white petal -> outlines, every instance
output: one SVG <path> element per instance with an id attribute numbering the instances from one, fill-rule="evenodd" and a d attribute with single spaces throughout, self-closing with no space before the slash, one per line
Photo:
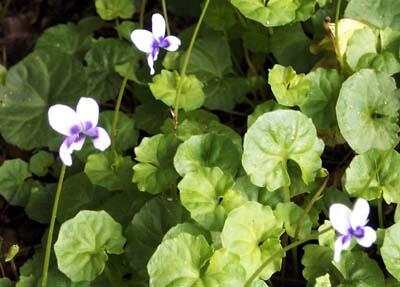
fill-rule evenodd
<path id="1" fill-rule="evenodd" d="M 77 151 L 81 150 L 85 141 L 85 137 L 84 136 L 79 139 L 75 141 L 71 144 L 69 148 L 69 152 L 71 153 L 75 150 Z"/>
<path id="2" fill-rule="evenodd" d="M 351 210 L 346 206 L 342 204 L 332 204 L 329 210 L 329 215 L 330 221 L 335 230 L 336 230 L 342 234 L 347 234 L 349 229 L 350 228 L 351 228 L 350 222 Z"/>
<path id="3" fill-rule="evenodd" d="M 150 75 L 153 75 L 155 73 L 154 66 L 154 60 L 152 55 L 150 54 L 148 54 L 147 57 L 147 62 L 150 69 Z"/>
<path id="4" fill-rule="evenodd" d="M 166 24 L 164 18 L 161 14 L 157 13 L 152 15 L 152 30 L 154 38 L 158 40 L 161 38 L 162 38 L 165 36 Z"/>
<path id="5" fill-rule="evenodd" d="M 169 36 L 164 39 L 169 42 L 169 46 L 164 48 L 167 50 L 170 51 L 176 51 L 179 47 L 181 43 L 180 39 L 174 36 Z"/>
<path id="6" fill-rule="evenodd" d="M 71 108 L 65 105 L 57 104 L 58 105 L 51 106 L 48 111 L 48 117 L 50 126 L 55 130 L 60 133 L 67 136 L 72 134 L 70 130 L 74 126 L 81 126 L 79 118 L 76 112 Z"/>
<path id="7" fill-rule="evenodd" d="M 334 260 L 335 262 L 339 262 L 340 260 L 340 256 L 343 249 L 342 240 L 340 236 L 338 239 L 336 239 L 334 246 Z"/>
<path id="8" fill-rule="evenodd" d="M 366 226 L 368 227 L 364 227 L 364 236 L 361 238 L 356 238 L 357 243 L 364 247 L 370 247 L 376 240 L 376 233 L 374 229 L 370 227 Z"/>
<path id="9" fill-rule="evenodd" d="M 81 123 L 85 126 L 86 123 L 89 122 L 93 125 L 91 126 L 94 127 L 97 125 L 99 116 L 99 107 L 97 103 L 94 99 L 85 97 L 81 97 L 77 105 L 76 111 L 80 119 Z"/>
<path id="10" fill-rule="evenodd" d="M 154 40 L 153 34 L 149 31 L 142 29 L 137 29 L 132 32 L 130 36 L 132 41 L 137 48 L 141 51 L 146 53 L 150 53 L 151 52 L 153 48 L 152 47 Z"/>
<path id="11" fill-rule="evenodd" d="M 110 137 L 109 136 L 105 129 L 98 127 L 98 137 L 95 139 L 93 139 L 93 143 L 95 147 L 96 148 L 102 151 L 103 151 L 109 147 L 111 143 Z"/>
<path id="12" fill-rule="evenodd" d="M 60 147 L 59 151 L 59 155 L 63 163 L 67 166 L 71 166 L 72 164 L 72 157 L 70 152 L 65 142 L 65 140 L 62 145 Z"/>
<path id="13" fill-rule="evenodd" d="M 359 226 L 364 226 L 367 222 L 370 209 L 368 202 L 364 199 L 361 198 L 356 201 L 350 218 L 351 226 L 355 229 Z"/>

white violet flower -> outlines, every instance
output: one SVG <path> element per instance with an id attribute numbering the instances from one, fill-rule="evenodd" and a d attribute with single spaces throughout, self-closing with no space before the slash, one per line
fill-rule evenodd
<path id="1" fill-rule="evenodd" d="M 69 107 L 68 106 L 59 104 L 51 106 L 48 111 L 48 117 L 50 126 L 56 131 L 66 136 L 60 148 L 59 153 L 60 157 L 64 164 L 68 166 L 72 165 L 72 159 L 71 155 L 74 150 L 81 150 L 87 136 L 93 141 L 94 147 L 102 151 L 109 147 L 110 143 L 111 143 L 110 138 L 105 129 L 97 126 L 99 115 L 99 107 L 96 101 L 91 98 L 82 97 L 77 104 L 76 111 Z"/>
<path id="2" fill-rule="evenodd" d="M 165 37 L 166 24 L 163 16 L 157 13 L 152 15 L 152 32 L 142 29 L 137 29 L 132 32 L 130 36 L 132 41 L 139 50 L 146 53 L 147 61 L 148 65 L 150 68 L 150 74 L 152 75 L 155 73 L 154 68 L 154 63 L 157 59 L 160 47 L 169 51 L 176 51 L 182 42 L 175 36 L 169 36 Z"/>
<path id="3" fill-rule="evenodd" d="M 340 259 L 341 251 L 349 248 L 353 237 L 357 242 L 357 243 L 364 247 L 369 247 L 376 241 L 376 233 L 374 229 L 366 225 L 368 221 L 368 217 L 370 209 L 368 202 L 364 199 L 358 199 L 355 204 L 353 210 L 351 210 L 346 206 L 342 204 L 333 204 L 329 210 L 329 216 L 331 223 L 335 230 L 341 234 L 335 242 L 334 249 L 334 259 L 337 263 Z"/>

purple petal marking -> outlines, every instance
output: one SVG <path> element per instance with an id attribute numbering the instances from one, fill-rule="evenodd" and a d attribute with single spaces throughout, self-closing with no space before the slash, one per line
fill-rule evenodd
<path id="1" fill-rule="evenodd" d="M 76 139 L 80 136 L 74 135 L 73 135 L 66 137 L 64 140 L 64 142 L 68 149 L 75 141 L 76 143 Z"/>
<path id="2" fill-rule="evenodd" d="M 168 39 L 164 38 L 160 38 L 159 43 L 159 47 L 164 48 L 168 48 L 170 45 L 170 41 L 169 43 Z"/>
<path id="3" fill-rule="evenodd" d="M 347 235 L 343 235 L 341 238 L 342 245 L 343 245 L 350 240 L 351 240 L 351 235 L 349 234 Z"/>
<path id="4" fill-rule="evenodd" d="M 357 230 L 353 230 L 353 235 L 357 238 L 363 238 L 365 233 L 364 228 L 360 226 L 359 226 L 355 229 Z"/>
<path id="5" fill-rule="evenodd" d="M 85 135 L 86 135 L 92 139 L 97 139 L 99 136 L 99 132 L 98 128 L 93 128 L 85 131 Z"/>
<path id="6" fill-rule="evenodd" d="M 85 121 L 84 128 L 85 131 L 92 129 L 93 127 L 93 126 L 92 122 L 88 121 L 86 123 Z"/>
<path id="7" fill-rule="evenodd" d="M 77 125 L 73 125 L 70 129 L 70 133 L 73 135 L 78 134 L 80 131 L 80 127 Z"/>

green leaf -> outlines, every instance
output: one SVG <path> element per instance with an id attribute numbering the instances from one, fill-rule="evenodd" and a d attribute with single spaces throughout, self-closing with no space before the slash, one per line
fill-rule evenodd
<path id="1" fill-rule="evenodd" d="M 148 265 L 148 269 L 150 276 L 150 287 L 157 287 L 203 286 L 216 287 L 242 287 L 245 281 L 245 272 L 236 255 L 230 253 L 223 249 L 217 250 L 214 254 L 212 249 L 202 235 L 196 237 L 189 234 L 182 233 L 175 238 L 163 241 L 150 260 Z"/>
<path id="2" fill-rule="evenodd" d="M 398 144 L 398 134 L 399 128 L 397 124 L 398 119 L 399 103 L 395 80 L 386 74 L 372 70 L 365 69 L 359 71 L 348 78 L 343 84 L 339 96 L 336 108 L 337 118 L 340 130 L 342 134 L 352 149 L 358 153 L 362 153 L 374 148 L 380 150 L 387 150 Z"/>
<path id="3" fill-rule="evenodd" d="M 241 206 L 231 211 L 228 216 L 221 234 L 222 243 L 224 248 L 240 257 L 240 261 L 247 273 L 247 277 L 251 276 L 256 269 L 268 258 L 277 252 L 282 251 L 281 256 L 276 256 L 272 263 L 265 267 L 259 276 L 264 280 L 268 279 L 274 273 L 280 270 L 282 257 L 284 256 L 279 238 L 283 232 L 281 219 L 277 217 L 269 206 L 264 206 L 256 202 L 248 202 Z"/>
<path id="4" fill-rule="evenodd" d="M 288 203 L 279 203 L 276 208 L 276 215 L 283 220 L 284 227 L 287 234 L 293 238 L 295 238 L 297 226 L 299 224 L 303 214 L 304 210 L 293 202 Z M 309 216 L 307 214 L 303 221 L 301 227 L 299 230 L 298 239 L 305 239 L 311 232 L 312 227 L 312 223 Z"/>
<path id="5" fill-rule="evenodd" d="M 330 277 L 328 273 L 322 276 L 317 277 L 316 280 L 316 285 L 315 283 L 314 287 L 330 287 L 332 286 L 330 281 Z"/>
<path id="6" fill-rule="evenodd" d="M 50 153 L 45 151 L 39 151 L 39 152 L 35 154 L 30 158 L 29 167 L 30 171 L 34 174 L 38 176 L 44 176 L 48 173 L 49 169 L 55 162 L 54 156 Z"/>
<path id="7" fill-rule="evenodd" d="M 231 0 L 232 5 L 233 5 L 246 17 L 250 19 L 258 22 L 265 26 L 269 27 L 274 26 L 281 26 L 289 23 L 295 20 L 296 16 L 296 10 L 300 7 L 299 1 L 287 0 L 272 0 L 268 1 L 262 0 L 263 1 L 243 0 Z"/>
<path id="8" fill-rule="evenodd" d="M 399 243 L 400 235 L 400 223 L 397 223 L 386 229 L 385 234 L 383 245 L 380 250 L 386 269 L 398 280 L 400 281 L 400 247 Z"/>
<path id="9" fill-rule="evenodd" d="M 286 109 L 286 107 L 279 104 L 274 100 L 269 100 L 265 102 L 256 106 L 252 114 L 249 115 L 247 121 L 247 127 L 250 128 L 257 119 L 262 115 L 267 112 L 268 112 L 281 109 Z"/>
<path id="10" fill-rule="evenodd" d="M 358 63 L 361 57 L 367 54 L 371 53 L 376 54 L 377 52 L 377 48 L 378 40 L 377 35 L 372 29 L 367 26 L 363 27 L 365 28 L 355 30 L 348 42 L 347 47 L 345 53 L 345 57 L 346 61 L 353 70 L 356 71 Z"/>
<path id="11" fill-rule="evenodd" d="M 47 28 L 37 41 L 35 47 L 36 50 L 44 49 L 45 50 L 49 48 L 55 48 L 61 51 L 72 55 L 89 49 L 91 44 L 92 38 L 91 32 L 81 30 L 78 26 L 74 24 L 69 23 L 67 24 L 61 24 Z"/>
<path id="12" fill-rule="evenodd" d="M 380 71 L 390 75 L 396 74 L 396 73 L 400 72 L 400 63 L 397 57 L 392 52 L 385 52 L 378 54 L 372 53 L 366 54 L 360 58 L 360 61 L 358 62 L 358 66 L 360 69 L 367 68 L 371 68 L 377 71 Z"/>
<path id="13" fill-rule="evenodd" d="M 113 20 L 117 18 L 127 19 L 132 17 L 135 10 L 135 1 L 131 0 L 95 0 L 96 11 L 100 16 L 104 20 Z"/>
<path id="14" fill-rule="evenodd" d="M 206 15 L 205 13 L 204 22 L 215 30 L 220 31 L 226 31 L 234 25 L 236 21 L 235 12 L 234 8 L 232 6 L 228 1 L 224 0 L 214 0 L 210 2 Z"/>
<path id="15" fill-rule="evenodd" d="M 169 230 L 164 236 L 162 241 L 175 238 L 178 236 L 182 233 L 186 233 L 190 234 L 194 236 L 202 235 L 206 238 L 208 242 L 212 242 L 210 232 L 199 225 L 195 222 L 191 223 L 192 222 L 187 222 L 183 223 L 180 223 L 176 225 L 169 229 Z"/>
<path id="16" fill-rule="evenodd" d="M 135 121 L 133 117 L 131 117 L 124 113 L 120 111 L 119 114 L 118 121 L 115 132 L 116 132 L 115 137 L 115 147 L 117 151 L 122 152 L 134 147 L 136 145 L 138 134 L 135 128 Z M 111 135 L 112 125 L 112 121 L 114 112 L 110 111 L 105 111 L 100 114 L 99 125 L 100 126 L 106 129 L 107 133 Z"/>
<path id="17" fill-rule="evenodd" d="M 179 146 L 174 158 L 174 165 L 177 172 L 182 176 L 183 176 L 190 172 L 194 172 L 198 170 L 202 167 L 218 167 L 223 171 L 235 175 L 239 168 L 241 152 L 227 135 L 221 135 L 209 133 L 210 134 L 196 135 L 191 137 Z"/>
<path id="18" fill-rule="evenodd" d="M 315 128 L 310 119 L 300 112 L 291 110 L 279 110 L 263 114 L 249 129 L 244 138 L 244 149 L 242 163 L 245 170 L 254 184 L 261 187 L 266 187 L 270 192 L 281 187 L 289 187 L 291 183 L 290 176 L 287 167 L 287 160 L 293 160 L 299 167 L 305 184 L 311 183 L 314 179 L 321 166 L 321 161 L 320 156 L 323 152 L 324 146 L 323 142 L 317 137 Z"/>
<path id="19" fill-rule="evenodd" d="M 7 68 L 4 66 L 0 64 L 0 85 L 4 85 L 6 82 L 7 72 Z"/>
<path id="20" fill-rule="evenodd" d="M 89 156 L 84 170 L 86 174 L 89 178 L 92 183 L 96 185 L 100 186 L 112 191 L 115 190 L 131 190 L 133 185 L 131 181 L 133 172 L 132 170 L 133 162 L 130 156 L 123 157 L 118 155 L 111 151 L 107 151 L 101 153 L 93 154 Z"/>
<path id="21" fill-rule="evenodd" d="M 56 190 L 56 184 L 48 184 L 44 186 L 38 184 L 30 189 L 30 196 L 28 201 L 25 207 L 25 211 L 28 217 L 40 223 L 45 224 L 49 224 L 50 220 L 54 198 Z"/>
<path id="22" fill-rule="evenodd" d="M 233 181 L 232 177 L 228 174 L 224 174 L 218 167 L 210 168 L 204 168 L 204 167 L 186 174 L 179 184 L 178 187 L 183 206 L 190 211 L 192 218 L 197 221 L 200 225 L 209 230 L 218 231 L 222 230 L 226 217 L 231 210 L 243 204 L 245 200 L 240 193 L 232 189 Z"/>
<path id="23" fill-rule="evenodd" d="M 15 256 L 19 253 L 20 249 L 19 245 L 15 244 L 13 244 L 9 249 L 4 260 L 6 261 L 4 262 L 9 262 L 13 260 Z"/>
<path id="24" fill-rule="evenodd" d="M 269 38 L 268 28 L 265 27 L 261 25 L 256 22 L 248 22 L 248 24 L 243 34 L 243 43 L 244 47 L 245 47 L 251 51 L 256 52 L 261 52 L 265 53 L 270 52 L 269 41 L 270 36 Z"/>
<path id="25" fill-rule="evenodd" d="M 126 40 L 131 41 L 130 35 L 132 32 L 134 30 L 139 28 L 139 24 L 131 21 L 123 21 L 123 22 L 116 26 L 115 27 L 118 33 L 118 35 Z"/>
<path id="26" fill-rule="evenodd" d="M 180 144 L 180 140 L 173 135 L 164 135 L 160 134 L 149 138 L 143 138 L 142 142 L 135 148 L 136 160 L 138 163 L 134 165 L 133 182 L 137 183 L 139 190 L 153 194 L 156 194 L 169 191 L 177 186 L 177 180 L 179 176 L 173 165 L 173 159 L 179 144 Z"/>
<path id="27" fill-rule="evenodd" d="M 81 95 L 85 93 L 87 81 L 82 64 L 74 57 L 63 53 L 54 49 L 48 49 L 33 52 L 8 71 L 6 83 L 5 87 L 0 87 L 0 120 L 2 123 L 0 126 L 0 131 L 2 135 L 8 143 L 14 144 L 23 149 L 29 149 L 51 145 L 54 149 L 54 142 L 60 143 L 60 137 L 54 137 L 56 133 L 51 130 L 48 124 L 47 112 L 50 106 L 56 104 L 64 104 L 75 105 Z"/>
<path id="28" fill-rule="evenodd" d="M 0 193 L 4 198 L 8 202 L 13 205 L 23 206 L 26 204 L 29 195 L 26 195 L 23 191 L 23 186 L 26 179 L 32 176 L 31 172 L 29 171 L 28 164 L 24 161 L 20 159 L 5 160 L 0 167 Z"/>
<path id="29" fill-rule="evenodd" d="M 307 79 L 306 79 L 304 74 L 296 74 L 292 67 L 286 67 L 276 64 L 273 68 L 269 70 L 268 82 L 270 85 L 273 93 L 279 104 L 286 106 L 299 106 L 303 104 L 305 100 L 307 95 L 311 89 L 311 82 Z"/>
<path id="30" fill-rule="evenodd" d="M 57 241 L 54 245 L 54 249 L 57 259 L 59 269 L 73 281 L 92 281 L 104 270 L 106 262 L 108 259 L 108 254 L 119 254 L 123 253 L 123 247 L 126 241 L 122 234 L 122 228 L 120 224 L 114 221 L 110 215 L 103 211 L 92 211 L 82 210 L 75 217 L 62 224 Z"/>
<path id="31" fill-rule="evenodd" d="M 351 0 L 347 6 L 345 12 L 345 18 L 353 18 L 365 21 L 371 24 L 380 28 L 390 27 L 395 30 L 400 30 L 400 15 L 398 12 L 400 9 L 400 2 L 396 0 Z"/>
<path id="32" fill-rule="evenodd" d="M 350 165 L 346 170 L 345 183 L 345 190 L 352 196 L 361 197 L 370 200 L 377 199 L 383 197 L 388 204 L 400 202 L 400 196 L 398 191 L 400 187 L 400 154 L 394 150 L 383 151 L 375 150 L 369 150 L 368 152 L 355 156 Z"/>
<path id="33" fill-rule="evenodd" d="M 319 129 L 327 129 L 337 127 L 336 110 L 336 103 L 344 77 L 335 70 L 330 70 L 319 68 L 307 74 L 306 79 L 311 82 L 311 89 L 300 108 L 303 113 L 312 119 L 315 126 Z"/>
<path id="34" fill-rule="evenodd" d="M 14 286 L 13 282 L 9 279 L 5 277 L 6 278 L 0 278 L 0 287 L 12 287 Z"/>
<path id="35" fill-rule="evenodd" d="M 164 236 L 168 231 L 172 227 L 179 223 L 185 222 L 189 218 L 188 214 L 178 202 L 173 202 L 157 197 L 146 203 L 134 217 L 128 226 L 125 232 L 127 238 L 126 255 L 129 261 L 129 265 L 135 270 L 139 271 L 145 268 L 148 261 L 156 249 L 162 241 Z"/>
<path id="36" fill-rule="evenodd" d="M 175 106 L 175 102 L 177 85 L 180 79 L 179 75 L 176 71 L 172 72 L 166 70 L 162 70 L 161 73 L 153 77 L 153 82 L 148 84 L 152 93 L 157 100 L 160 100 L 169 106 Z M 181 92 L 180 96 L 179 107 L 186 111 L 194 110 L 202 106 L 204 102 L 204 98 L 203 85 L 194 75 L 186 75 L 183 81 L 182 86 Z"/>
<path id="37" fill-rule="evenodd" d="M 351 252 L 344 252 L 339 263 L 333 262 L 336 267 L 343 277 L 342 282 L 343 286 L 384 286 L 384 275 L 381 270 L 377 262 L 369 257 L 365 252 L 357 251 Z"/>
<path id="38" fill-rule="evenodd" d="M 110 38 L 97 40 L 92 46 L 92 47 L 85 56 L 85 60 L 88 65 L 87 71 L 88 79 L 88 87 L 87 94 L 91 95 L 101 103 L 116 97 L 118 92 L 119 86 L 122 80 L 120 76 L 116 71 L 115 67 L 118 65 L 124 64 L 135 60 L 137 55 L 135 51 L 128 42 L 112 38 Z"/>

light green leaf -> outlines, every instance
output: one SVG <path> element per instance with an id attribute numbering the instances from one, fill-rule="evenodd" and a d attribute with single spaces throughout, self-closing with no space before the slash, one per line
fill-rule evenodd
<path id="1" fill-rule="evenodd" d="M 297 111 L 289 110 L 279 110 L 264 114 L 251 126 L 245 135 L 244 140 L 244 150 L 242 160 L 243 167 L 255 185 L 262 187 L 266 187 L 269 191 L 273 191 L 281 187 L 289 187 L 291 183 L 290 176 L 287 167 L 288 160 L 294 161 L 300 168 L 303 180 L 305 184 L 311 183 L 314 179 L 318 170 L 321 168 L 321 161 L 320 156 L 323 152 L 324 146 L 323 142 L 317 137 L 315 128 L 311 120 L 301 113 Z"/>
<path id="2" fill-rule="evenodd" d="M 89 156 L 84 169 L 85 173 L 93 184 L 100 186 L 112 191 L 115 190 L 130 190 L 134 187 L 131 181 L 133 172 L 132 168 L 133 166 L 133 162 L 130 156 L 123 157 L 118 155 L 111 151 L 107 151 L 101 153 L 93 154 Z"/>
<path id="3" fill-rule="evenodd" d="M 169 229 L 169 230 L 164 236 L 162 240 L 166 240 L 175 238 L 180 235 L 179 234 L 183 233 L 187 233 L 192 235 L 195 236 L 201 235 L 205 237 L 206 238 L 208 242 L 212 242 L 211 237 L 211 235 L 209 231 L 205 229 L 195 222 L 186 222 L 184 223 L 180 223 L 176 225 Z"/>
<path id="4" fill-rule="evenodd" d="M 368 53 L 372 53 L 377 54 L 377 48 L 378 40 L 377 35 L 372 29 L 367 26 L 363 27 L 365 28 L 355 30 L 348 42 L 347 47 L 345 53 L 345 57 L 346 61 L 353 70 L 356 71 L 358 63 L 361 57 Z"/>
<path id="5" fill-rule="evenodd" d="M 400 187 L 400 154 L 394 150 L 383 151 L 375 150 L 371 150 L 355 157 L 354 157 L 349 167 L 346 169 L 345 184 L 346 191 L 352 196 L 361 197 L 370 200 L 377 199 L 383 197 L 388 204 L 393 203 L 400 203 L 400 197 L 399 191 Z"/>
<path id="6" fill-rule="evenodd" d="M 20 159 L 5 160 L 0 167 L 0 194 L 4 197 L 6 201 L 13 205 L 24 206 L 28 200 L 29 194 L 23 193 L 23 186 L 26 179 L 32 176 L 31 172 L 29 171 L 28 164 L 24 161 Z"/>
<path id="7" fill-rule="evenodd" d="M 232 189 L 233 181 L 231 175 L 223 173 L 218 167 L 210 168 L 202 167 L 195 171 L 186 174 L 179 184 L 178 187 L 183 206 L 190 211 L 192 218 L 208 230 L 218 231 L 222 230 L 226 217 L 231 210 L 243 204 L 245 200 L 240 193 Z"/>
<path id="8" fill-rule="evenodd" d="M 48 173 L 49 169 L 55 162 L 54 156 L 50 153 L 45 151 L 39 151 L 39 152 L 35 154 L 30 158 L 29 167 L 30 171 L 36 175 L 39 176 L 44 176 Z"/>
<path id="9" fill-rule="evenodd" d="M 273 93 L 279 104 L 286 106 L 299 106 L 303 104 L 307 96 L 311 89 L 311 81 L 306 79 L 304 74 L 296 74 L 292 67 L 286 67 L 276 64 L 273 68 L 269 70 L 268 82 L 270 85 Z"/>
<path id="10" fill-rule="evenodd" d="M 74 57 L 63 53 L 55 49 L 47 49 L 34 52 L 29 55 L 8 71 L 6 83 L 5 87 L 0 87 L 0 120 L 2 124 L 0 126 L 0 131 L 2 135 L 8 143 L 14 144 L 23 149 L 29 149 L 51 145 L 55 149 L 54 142 L 58 145 L 61 140 L 59 136 L 55 137 L 55 132 L 51 131 L 48 122 L 47 113 L 50 106 L 56 104 L 67 104 L 75 106 L 80 96 L 85 93 L 87 81 L 82 64 Z"/>
<path id="11" fill-rule="evenodd" d="M 202 235 L 196 237 L 186 233 L 182 233 L 175 238 L 163 241 L 150 260 L 148 265 L 148 269 L 150 276 L 150 287 L 178 287 L 182 286 L 193 287 L 198 286 L 221 287 L 242 287 L 245 281 L 245 272 L 242 266 L 240 265 L 238 256 L 230 253 L 223 249 L 217 250 L 214 254 L 212 249 Z"/>
<path id="12" fill-rule="evenodd" d="M 172 227 L 179 223 L 185 222 L 189 217 L 187 211 L 177 202 L 173 202 L 157 197 L 146 203 L 134 217 L 128 226 L 125 232 L 127 238 L 126 255 L 129 261 L 129 265 L 135 270 L 139 271 L 145 268 L 148 261 L 156 249 L 162 241 L 164 236 L 168 231 Z"/>
<path id="13" fill-rule="evenodd" d="M 92 211 L 82 210 L 75 217 L 62 224 L 57 241 L 54 245 L 54 249 L 57 259 L 59 269 L 73 281 L 92 281 L 103 272 L 109 254 L 119 254 L 123 253 L 123 247 L 126 241 L 122 234 L 122 228 L 120 224 L 114 221 L 110 215 L 103 211 Z"/>
<path id="14" fill-rule="evenodd" d="M 113 20 L 117 18 L 127 19 L 132 17 L 135 10 L 135 1 L 131 0 L 95 0 L 96 11 L 100 16 L 104 20 Z"/>
<path id="15" fill-rule="evenodd" d="M 279 203 L 276 208 L 276 215 L 283 220 L 284 227 L 287 234 L 293 238 L 295 238 L 297 226 L 300 222 L 304 211 L 301 207 L 292 202 L 288 203 Z M 298 239 L 305 239 L 311 232 L 312 227 L 312 223 L 309 216 L 307 214 L 303 221 L 301 227 L 299 230 Z"/>
<path id="16" fill-rule="evenodd" d="M 372 70 L 364 69 L 350 76 L 343 84 L 339 96 L 336 108 L 337 118 L 340 130 L 342 134 L 352 149 L 358 153 L 362 153 L 374 148 L 380 150 L 387 150 L 398 144 L 398 134 L 399 128 L 397 124 L 399 107 L 400 108 L 395 80 L 386 74 Z"/>
<path id="17" fill-rule="evenodd" d="M 400 223 L 397 223 L 386 229 L 385 234 L 383 245 L 380 250 L 386 269 L 398 280 L 400 281 L 400 246 L 399 242 L 400 238 Z"/>
<path id="18" fill-rule="evenodd" d="M 330 277 L 328 273 L 322 276 L 317 277 L 316 280 L 316 285 L 315 283 L 314 287 L 330 287 L 332 286 L 330 281 Z"/>
<path id="19" fill-rule="evenodd" d="M 20 249 L 19 245 L 15 244 L 13 244 L 13 246 L 12 244 L 7 252 L 6 256 L 4 260 L 6 261 L 4 262 L 9 262 L 13 260 L 15 256 L 19 253 Z"/>
<path id="20" fill-rule="evenodd" d="M 312 119 L 315 126 L 319 129 L 327 129 L 337 127 L 336 111 L 335 109 L 337 100 L 344 77 L 335 70 L 330 70 L 319 68 L 307 74 L 306 79 L 311 82 L 311 89 L 300 108 L 303 113 Z"/>
<path id="21" fill-rule="evenodd" d="M 279 104 L 274 100 L 269 100 L 265 102 L 256 106 L 252 114 L 248 116 L 247 122 L 247 126 L 249 129 L 252 125 L 258 118 L 259 117 L 265 113 L 268 112 L 281 109 L 287 109 L 286 107 Z"/>
<path id="22" fill-rule="evenodd" d="M 6 278 L 0 278 L 0 287 L 13 287 L 14 285 L 12 281 L 10 279 Z"/>
<path id="23" fill-rule="evenodd" d="M 400 11 L 400 2 L 396 0 L 351 0 L 347 6 L 345 12 L 345 18 L 353 18 L 365 21 L 371 24 L 380 28 L 390 27 L 395 30 L 400 30 L 400 14 L 397 12 Z"/>
<path id="24" fill-rule="evenodd" d="M 131 41 L 130 35 L 132 32 L 134 30 L 139 28 L 139 24 L 135 22 L 129 21 L 123 21 L 123 22 L 116 26 L 115 27 L 118 33 L 118 35 L 126 40 Z"/>
<path id="25" fill-rule="evenodd" d="M 230 138 L 226 135 L 221 135 L 209 133 L 210 134 L 196 135 L 191 137 L 179 146 L 174 158 L 174 164 L 175 168 L 180 175 L 183 176 L 190 172 L 194 172 L 198 170 L 202 167 L 218 167 L 223 171 L 235 175 L 239 168 L 240 162 L 241 151 L 239 151 Z"/>
<path id="26" fill-rule="evenodd" d="M 61 24 L 47 28 L 37 41 L 35 47 L 36 50 L 44 49 L 45 50 L 49 48 L 55 48 L 59 50 L 68 54 L 76 54 L 82 51 L 88 50 L 91 44 L 92 37 L 91 32 L 87 32 L 82 30 L 76 25 L 70 23 L 66 24 Z"/>
<path id="27" fill-rule="evenodd" d="M 87 71 L 88 79 L 88 87 L 87 94 L 95 98 L 102 103 L 116 97 L 118 92 L 119 86 L 122 80 L 120 76 L 115 69 L 116 65 L 124 64 L 131 61 L 134 61 L 137 54 L 130 44 L 125 41 L 111 38 L 97 40 L 92 46 L 92 47 L 85 56 L 85 60 L 88 65 Z"/>
<path id="28" fill-rule="evenodd" d="M 371 68 L 377 71 L 380 71 L 390 75 L 396 74 L 396 73 L 400 72 L 400 63 L 397 57 L 393 53 L 385 51 L 379 54 L 370 53 L 365 55 L 361 57 L 358 63 L 358 68 L 360 69 L 367 68 Z"/>
<path id="29" fill-rule="evenodd" d="M 131 117 L 124 113 L 120 111 L 119 114 L 118 121 L 115 132 L 115 147 L 117 151 L 122 152 L 134 147 L 136 145 L 138 134 L 135 128 L 135 120 Z M 105 128 L 109 135 L 111 135 L 112 125 L 112 121 L 114 112 L 110 111 L 105 111 L 100 114 L 99 126 Z"/>
<path id="30" fill-rule="evenodd" d="M 263 0 L 259 1 L 249 0 L 231 0 L 232 5 L 233 5 L 246 17 L 250 19 L 258 22 L 265 26 L 269 27 L 274 26 L 281 26 L 290 23 L 296 19 L 296 11 L 300 5 L 299 1 L 287 0 L 273 0 L 267 1 Z"/>
<path id="31" fill-rule="evenodd" d="M 135 148 L 136 160 L 138 163 L 134 165 L 133 182 L 137 183 L 139 190 L 153 194 L 156 194 L 169 191 L 175 187 L 179 176 L 174 167 L 173 163 L 173 159 L 179 144 L 180 144 L 180 140 L 173 135 L 164 135 L 160 134 L 149 138 L 143 138 L 142 142 Z"/>
<path id="32" fill-rule="evenodd" d="M 148 84 L 152 93 L 157 100 L 160 100 L 169 106 L 174 106 L 175 102 L 177 85 L 180 78 L 179 74 L 175 71 L 173 72 L 165 70 L 162 70 L 161 73 L 153 77 L 153 82 Z M 183 81 L 181 92 L 180 96 L 179 107 L 186 111 L 194 110 L 202 106 L 204 102 L 204 98 L 203 85 L 194 75 L 186 75 Z"/>
<path id="33" fill-rule="evenodd" d="M 240 257 L 240 261 L 242 265 L 246 270 L 248 277 L 268 258 L 273 254 L 282 250 L 279 238 L 283 232 L 281 219 L 277 217 L 269 206 L 264 206 L 256 202 L 248 202 L 241 206 L 231 211 L 228 216 L 221 234 L 222 243 L 224 248 Z M 283 250 L 281 256 L 276 256 L 274 260 L 261 272 L 260 277 L 265 280 L 269 278 L 274 273 L 280 270 L 282 257 L 284 256 Z"/>
<path id="34" fill-rule="evenodd" d="M 4 85 L 6 83 L 7 71 L 6 67 L 0 64 L 0 85 Z"/>
<path id="35" fill-rule="evenodd" d="M 206 15 L 205 13 L 204 22 L 215 30 L 218 31 L 226 31 L 234 25 L 236 21 L 235 10 L 232 5 L 228 1 L 224 0 L 214 0 L 210 2 Z"/>

